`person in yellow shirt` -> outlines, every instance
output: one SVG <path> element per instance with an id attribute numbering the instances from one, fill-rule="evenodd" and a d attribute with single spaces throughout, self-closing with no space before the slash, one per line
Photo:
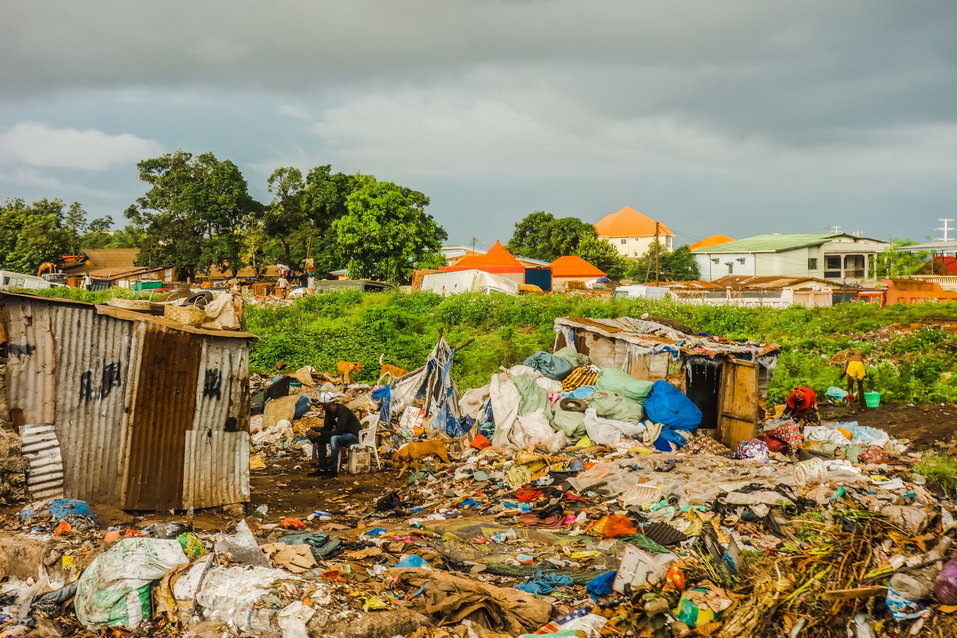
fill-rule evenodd
<path id="1" fill-rule="evenodd" d="M 849 354 L 841 375 L 846 376 L 847 380 L 848 399 L 853 408 L 855 400 L 860 407 L 865 407 L 864 390 L 863 382 L 866 375 L 866 371 L 863 360 L 863 356 L 859 350 L 852 350 Z M 857 385 L 857 394 L 855 395 L 854 390 L 855 380 Z"/>

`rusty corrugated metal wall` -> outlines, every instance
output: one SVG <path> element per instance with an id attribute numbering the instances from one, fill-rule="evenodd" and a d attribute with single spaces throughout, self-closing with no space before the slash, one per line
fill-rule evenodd
<path id="1" fill-rule="evenodd" d="M 127 417 L 133 380 L 131 376 L 131 355 L 135 346 L 132 322 L 100 316 L 84 307 L 62 305 L 51 307 L 53 315 L 53 331 L 56 348 L 56 431 L 63 451 L 66 497 L 118 504 L 123 496 L 123 461 L 128 443 Z"/>
<path id="2" fill-rule="evenodd" d="M 134 320 L 103 315 L 92 305 L 53 299 L 0 294 L 9 337 L 8 394 L 15 424 L 54 424 L 62 449 L 66 496 L 133 509 L 183 509 L 246 501 L 249 497 L 248 445 L 248 346 L 245 338 L 182 331 L 147 316 L 134 315 Z"/>

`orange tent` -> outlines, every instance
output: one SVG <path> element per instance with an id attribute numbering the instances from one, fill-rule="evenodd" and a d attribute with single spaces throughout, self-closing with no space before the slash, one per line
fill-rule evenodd
<path id="1" fill-rule="evenodd" d="M 496 241 L 492 248 L 485 254 L 470 255 L 463 258 L 454 266 L 445 266 L 439 269 L 444 272 L 452 272 L 470 270 L 479 270 L 491 273 L 519 273 L 524 274 L 525 268 L 500 242 Z"/>
<path id="2" fill-rule="evenodd" d="M 729 242 L 734 240 L 726 235 L 720 234 L 714 234 L 699 241 L 689 246 L 688 248 L 692 250 L 709 247 Z"/>
<path id="3" fill-rule="evenodd" d="M 607 274 L 580 257 L 576 256 L 561 256 L 550 264 L 553 278 L 597 278 L 605 276 Z"/>

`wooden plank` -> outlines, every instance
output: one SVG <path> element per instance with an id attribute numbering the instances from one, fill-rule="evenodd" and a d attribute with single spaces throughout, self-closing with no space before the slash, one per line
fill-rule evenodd
<path id="1" fill-rule="evenodd" d="M 722 441 L 734 450 L 741 441 L 747 440 L 756 436 L 757 430 L 759 391 L 758 378 L 759 366 L 753 362 L 734 359 L 728 359 L 723 365 L 718 422 Z"/>
<path id="2" fill-rule="evenodd" d="M 868 587 L 861 587 L 848 589 L 830 590 L 824 592 L 822 598 L 828 600 L 846 600 L 862 598 L 869 598 L 886 595 L 887 590 L 887 586 L 870 586 Z"/>

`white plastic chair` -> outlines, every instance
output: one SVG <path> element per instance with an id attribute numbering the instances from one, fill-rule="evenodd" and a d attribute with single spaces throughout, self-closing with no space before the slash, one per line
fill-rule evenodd
<path id="1" fill-rule="evenodd" d="M 376 437 L 379 420 L 379 415 L 368 415 L 360 421 L 362 428 L 359 433 L 357 442 L 347 448 L 350 455 L 356 451 L 360 451 L 364 449 L 369 449 L 376 463 L 378 470 L 381 471 L 382 467 L 377 448 L 377 441 Z"/>

